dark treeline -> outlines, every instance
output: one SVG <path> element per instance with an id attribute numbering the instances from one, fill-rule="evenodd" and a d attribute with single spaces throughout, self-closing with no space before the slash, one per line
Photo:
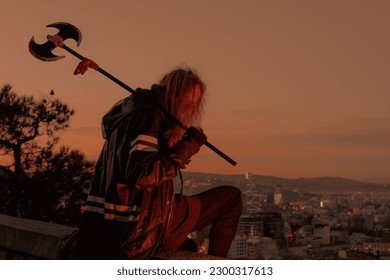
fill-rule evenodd
<path id="1" fill-rule="evenodd" d="M 46 96 L 39 99 L 29 96 L 20 96 L 12 90 L 12 86 L 7 84 L 0 89 L 0 212 L 10 215 L 75 226 L 79 224 L 82 211 L 82 206 L 86 197 L 93 171 L 94 163 L 87 160 L 80 150 L 59 146 L 58 132 L 67 128 L 74 111 L 55 97 L 53 90 Z"/>

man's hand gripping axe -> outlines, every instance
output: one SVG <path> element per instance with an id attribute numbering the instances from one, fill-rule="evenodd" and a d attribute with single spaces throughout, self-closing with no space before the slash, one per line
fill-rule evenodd
<path id="1" fill-rule="evenodd" d="M 81 60 L 81 61 L 73 74 L 84 74 L 87 69 L 91 68 L 99 72 L 133 94 L 137 94 L 136 91 L 113 76 L 98 66 L 96 63 L 89 59 L 84 57 L 64 44 L 65 39 L 74 39 L 79 47 L 82 37 L 80 30 L 71 24 L 63 22 L 52 23 L 46 26 L 49 27 L 53 27 L 58 29 L 60 31 L 55 35 L 48 35 L 47 37 L 48 41 L 43 44 L 38 44 L 34 42 L 34 37 L 32 37 L 29 43 L 29 49 L 32 55 L 37 58 L 44 61 L 55 61 L 63 58 L 64 56 L 53 55 L 52 50 L 58 47 L 64 49 Z M 208 141 L 204 144 L 231 164 L 235 166 L 237 163 L 213 145 Z M 170 116 L 175 123 L 185 131 L 189 128 L 172 116 Z"/>

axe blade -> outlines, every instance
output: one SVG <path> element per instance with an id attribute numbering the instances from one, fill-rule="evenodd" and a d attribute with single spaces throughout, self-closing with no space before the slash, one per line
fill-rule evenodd
<path id="1" fill-rule="evenodd" d="M 47 27 L 53 27 L 59 29 L 59 31 L 56 36 L 60 36 L 64 41 L 67 39 L 73 39 L 77 42 L 77 46 L 79 46 L 81 42 L 82 38 L 82 37 L 81 33 L 79 29 L 73 25 L 69 23 L 63 22 L 56 22 L 58 23 L 53 23 L 46 26 Z"/>
<path id="2" fill-rule="evenodd" d="M 52 54 L 52 50 L 56 47 L 54 43 L 50 41 L 45 42 L 47 43 L 42 44 L 38 44 L 34 41 L 34 37 L 32 37 L 29 43 L 29 50 L 32 55 L 38 59 L 44 61 L 55 61 L 64 58 L 64 56 L 59 56 Z"/>
<path id="3" fill-rule="evenodd" d="M 58 46 L 62 46 L 63 45 L 58 45 L 49 38 L 60 38 L 61 42 L 67 39 L 73 39 L 77 42 L 77 46 L 81 44 L 82 37 L 81 33 L 79 29 L 73 25 L 65 22 L 58 22 L 47 25 L 47 27 L 53 27 L 58 29 L 60 31 L 56 35 L 52 36 L 48 35 L 48 39 L 49 39 L 46 43 L 42 44 L 38 44 L 34 41 L 34 37 L 30 40 L 29 45 L 29 49 L 31 54 L 35 57 L 43 61 L 55 61 L 64 58 L 64 56 L 59 56 L 52 54 L 52 50 Z"/>

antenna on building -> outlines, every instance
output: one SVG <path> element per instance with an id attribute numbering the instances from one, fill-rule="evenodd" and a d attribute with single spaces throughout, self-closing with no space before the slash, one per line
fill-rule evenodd
<path id="1" fill-rule="evenodd" d="M 259 212 L 261 209 L 260 199 L 260 195 L 256 187 L 256 182 L 255 184 L 254 178 L 252 174 L 246 171 L 245 175 L 245 179 L 246 179 L 248 183 L 247 184 L 248 188 L 245 193 L 247 200 L 246 204 L 247 210 L 250 213 Z"/>

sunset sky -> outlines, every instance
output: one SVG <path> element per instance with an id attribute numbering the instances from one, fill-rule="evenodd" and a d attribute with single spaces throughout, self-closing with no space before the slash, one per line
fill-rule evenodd
<path id="1" fill-rule="evenodd" d="M 91 161 L 96 159 L 103 143 L 100 130 L 100 118 L 117 101 L 129 93 L 94 70 L 90 70 L 83 76 L 72 76 L 79 60 L 64 50 L 56 49 L 55 54 L 67 56 L 58 62 L 44 62 L 36 59 L 28 52 L 28 42 L 33 35 L 37 43 L 45 43 L 47 34 L 54 34 L 58 31 L 45 25 L 57 22 L 69 22 L 81 30 L 83 39 L 79 47 L 70 39 L 65 44 L 95 61 L 101 67 L 133 88 L 148 87 L 159 80 L 162 75 L 180 65 L 195 67 L 207 85 L 207 101 L 203 127 L 210 142 L 237 161 L 235 168 L 205 147 L 194 158 L 186 170 L 230 174 L 249 173 L 287 177 L 339 176 L 356 179 L 390 183 L 390 2 L 386 0 L 367 1 L 353 0 L 295 1 L 245 0 L 182 1 L 178 0 L 46 1 L 20 1 L 2 0 L 0 23 L 1 44 L 0 61 L 0 87 L 9 82 L 17 93 L 39 97 L 54 90 L 55 96 L 77 111 L 71 122 L 71 127 L 61 134 L 61 143 L 81 150 Z"/>

